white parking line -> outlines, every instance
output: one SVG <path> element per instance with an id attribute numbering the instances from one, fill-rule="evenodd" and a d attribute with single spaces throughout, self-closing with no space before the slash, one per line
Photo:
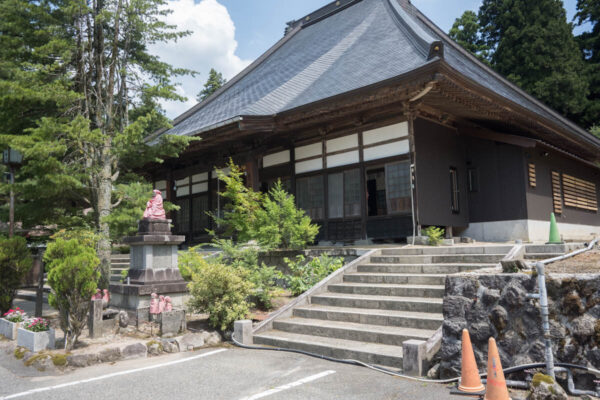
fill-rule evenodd
<path id="1" fill-rule="evenodd" d="M 337 372 L 332 370 L 328 370 L 318 374 L 307 377 L 294 382 L 271 389 L 254 395 L 249 397 L 245 397 L 239 400 L 254 400 L 266 397 L 279 392 L 296 387 L 301 385 L 324 377 Z"/>
<path id="2" fill-rule="evenodd" d="M 186 358 L 172 361 L 160 364 L 130 370 L 122 371 L 104 375 L 82 380 L 64 383 L 58 385 L 34 389 L 19 393 L 14 394 L 0 398 L 0 400 L 7 400 L 21 397 L 29 395 L 58 389 L 71 386 L 102 380 L 118 376 L 126 375 L 142 371 L 150 370 L 163 367 L 177 364 L 187 362 L 212 355 L 226 351 L 228 349 L 221 349 Z"/>

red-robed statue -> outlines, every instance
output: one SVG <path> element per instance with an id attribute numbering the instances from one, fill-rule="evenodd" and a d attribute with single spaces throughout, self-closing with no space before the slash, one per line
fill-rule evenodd
<path id="1" fill-rule="evenodd" d="M 163 201 L 160 190 L 155 189 L 153 192 L 153 197 L 147 202 L 147 206 L 143 216 L 144 219 L 158 220 L 162 220 L 166 219 L 166 215 L 163 206 Z"/>

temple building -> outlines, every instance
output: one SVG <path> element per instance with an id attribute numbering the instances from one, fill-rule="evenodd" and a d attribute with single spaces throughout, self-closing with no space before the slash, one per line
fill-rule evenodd
<path id="1" fill-rule="evenodd" d="M 157 188 L 166 191 L 166 198 L 181 207 L 173 216 L 176 234 L 185 234 L 189 244 L 209 240 L 205 230 L 212 226 L 206 211 L 220 211 L 223 202 L 216 194 L 221 188 L 213 169 L 222 168 L 230 157 L 246 169 L 246 184 L 257 190 L 267 190 L 278 178 L 296 198 L 297 203 L 320 226 L 319 241 L 351 243 L 367 240 L 402 240 L 423 226 L 444 226 L 450 234 L 488 241 L 547 240 L 550 214 L 555 212 L 563 239 L 587 239 L 600 232 L 598 193 L 600 182 L 600 140 L 523 91 L 469 54 L 407 0 L 337 0 L 290 24 L 281 40 L 214 94 L 175 119 L 173 128 L 154 134 L 152 140 L 164 133 L 202 137 L 180 156 L 152 169 L 149 173 Z"/>

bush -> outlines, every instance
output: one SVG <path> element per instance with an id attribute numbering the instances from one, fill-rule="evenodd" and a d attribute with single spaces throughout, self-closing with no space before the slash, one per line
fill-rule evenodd
<path id="1" fill-rule="evenodd" d="M 198 270 L 192 274 L 192 281 L 189 286 L 191 298 L 188 304 L 195 312 L 209 313 L 209 324 L 213 327 L 224 331 L 231 328 L 234 321 L 248 317 L 251 305 L 247 300 L 252 290 L 252 284 L 240 275 L 240 271 L 230 266 L 216 262 L 214 263 L 207 263 L 199 265 Z"/>
<path id="2" fill-rule="evenodd" d="M 293 295 L 297 296 L 303 293 L 328 276 L 343 266 L 343 257 L 333 258 L 323 253 L 320 257 L 314 258 L 307 263 L 303 255 L 298 255 L 295 262 L 285 257 L 284 260 L 292 273 L 284 277 L 289 288 Z"/>
<path id="3" fill-rule="evenodd" d="M 294 196 L 287 193 L 282 187 L 279 180 L 269 192 L 268 195 L 263 197 L 262 207 L 256 212 L 256 218 L 255 239 L 263 246 L 269 248 L 302 249 L 306 247 L 308 243 L 312 243 L 320 228 L 316 225 L 311 223 L 310 217 L 306 216 L 304 210 L 298 209 L 295 204 Z"/>
<path id="4" fill-rule="evenodd" d="M 191 281 L 194 273 L 198 273 L 201 267 L 205 265 L 207 262 L 203 256 L 197 250 L 198 247 L 190 247 L 189 249 L 184 251 L 180 251 L 178 255 L 178 267 L 183 279 L 187 281 Z"/>
<path id="5" fill-rule="evenodd" d="M 66 240 L 60 237 L 49 244 L 44 257 L 48 274 L 48 283 L 52 290 L 49 296 L 49 304 L 59 311 L 61 328 L 66 334 L 66 349 L 71 350 L 76 343 L 87 321 L 90 299 L 92 295 L 96 292 L 97 282 L 100 277 L 99 267 L 100 263 L 90 234 L 85 236 L 83 240 L 75 239 Z"/>
<path id="6" fill-rule="evenodd" d="M 14 237 L 10 239 L 0 238 L 0 316 L 11 309 L 16 292 L 24 278 L 31 268 L 32 264 L 32 258 L 25 239 L 21 237 Z"/>
<path id="7" fill-rule="evenodd" d="M 276 280 L 282 276 L 274 267 L 267 266 L 262 262 L 259 266 L 258 259 L 258 255 L 260 248 L 255 246 L 245 246 L 237 244 L 230 240 L 220 239 L 215 239 L 212 243 L 222 249 L 222 254 L 216 259 L 220 262 L 228 264 L 240 272 L 240 276 L 244 276 L 253 286 L 253 295 L 257 301 L 257 306 L 267 310 L 272 308 L 272 299 L 280 290 L 276 285 Z"/>
<path id="8" fill-rule="evenodd" d="M 436 246 L 438 246 L 442 241 L 445 231 L 444 229 L 435 227 L 436 226 L 431 226 L 423 230 L 423 233 L 429 238 L 428 241 L 429 245 Z"/>
<path id="9" fill-rule="evenodd" d="M 227 175 L 218 170 L 217 174 L 220 181 L 224 183 L 225 187 L 224 191 L 218 194 L 224 199 L 223 213 L 222 217 L 211 214 L 223 236 L 231 238 L 240 243 L 255 241 L 263 248 L 269 249 L 278 248 L 287 248 L 302 249 L 312 242 L 318 233 L 319 227 L 311 223 L 311 219 L 305 215 L 304 211 L 296 207 L 294 197 L 286 192 L 279 182 L 265 195 L 246 187 L 243 179 L 244 171 L 230 160 L 229 167 L 231 172 Z M 210 231 L 213 236 L 217 236 L 214 231 Z"/>

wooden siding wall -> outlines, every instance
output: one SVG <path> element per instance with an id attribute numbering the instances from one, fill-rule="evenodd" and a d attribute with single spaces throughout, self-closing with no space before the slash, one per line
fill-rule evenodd
<path id="1" fill-rule="evenodd" d="M 465 149 L 463 138 L 458 135 L 456 130 L 422 119 L 416 119 L 415 125 L 417 181 L 418 203 L 419 209 L 418 213 L 420 225 L 428 225 L 462 227 L 467 227 L 469 218 L 469 203 L 467 193 L 467 171 Z M 459 198 L 459 213 L 454 213 L 451 208 L 452 202 L 452 194 L 450 180 L 450 170 L 453 166 L 458 172 Z"/>
<path id="2" fill-rule="evenodd" d="M 512 145 L 470 137 L 465 137 L 467 152 L 467 167 L 473 170 L 477 181 L 477 190 L 468 192 L 470 222 L 480 222 L 527 219 L 527 211 L 525 193 L 525 187 L 529 186 L 528 179 L 528 166 L 524 161 L 522 148 Z M 539 186 L 540 172 L 536 165 L 536 185 Z"/>
<path id="3" fill-rule="evenodd" d="M 529 219 L 545 221 L 549 219 L 554 207 L 553 198 L 552 173 L 560 174 L 560 190 L 564 190 L 562 186 L 563 176 L 568 175 L 595 184 L 596 194 L 596 199 L 600 201 L 600 169 L 585 164 L 564 155 L 559 152 L 539 147 L 533 149 L 527 149 L 524 154 L 525 161 L 535 164 L 537 174 L 536 187 L 527 187 L 526 191 L 528 215 Z M 596 210 L 571 207 L 563 198 L 558 198 L 558 208 L 561 212 L 557 217 L 557 222 L 591 225 L 600 225 L 600 213 Z"/>

